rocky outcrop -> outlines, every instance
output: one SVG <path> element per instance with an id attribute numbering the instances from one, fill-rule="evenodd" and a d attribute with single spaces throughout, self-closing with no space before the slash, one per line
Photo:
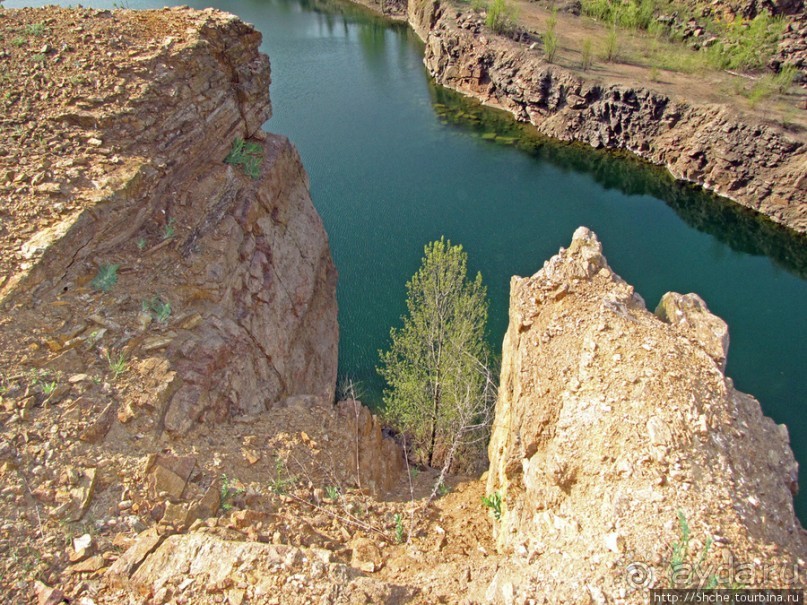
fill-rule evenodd
<path id="1" fill-rule="evenodd" d="M 587 82 L 568 70 L 547 64 L 539 52 L 530 50 L 527 46 L 485 31 L 475 16 L 468 16 L 431 0 L 410 1 L 409 16 L 412 27 L 426 43 L 424 61 L 431 75 L 442 85 L 473 96 L 487 104 L 510 111 L 517 120 L 532 123 L 539 132 L 560 140 L 582 142 L 597 148 L 624 149 L 667 169 L 678 179 L 692 181 L 763 214 L 797 232 L 807 233 L 807 152 L 802 142 L 777 128 L 747 120 L 719 105 L 698 106 L 676 101 L 647 89 Z"/>
<path id="2" fill-rule="evenodd" d="M 287 139 L 260 131 L 271 114 L 269 59 L 258 51 L 262 35 L 235 17 L 215 10 L 104 11 L 50 7 L 43 9 L 0 10 L 0 62 L 15 77 L 4 90 L 0 165 L 0 472 L 5 491 L 0 503 L 0 541 L 15 555 L 0 562 L 5 603 L 29 602 L 34 592 L 50 598 L 49 584 L 78 602 L 83 580 L 100 577 L 137 533 L 147 532 L 128 572 L 133 572 L 164 537 L 233 511 L 235 532 L 252 527 L 253 541 L 273 539 L 253 528 L 255 510 L 266 512 L 281 494 L 294 494 L 304 504 L 327 485 L 344 490 L 359 483 L 370 494 L 381 494 L 397 480 L 403 459 L 381 434 L 377 419 L 358 404 L 342 415 L 333 403 L 337 367 L 336 274 L 324 228 L 310 198 L 308 180 L 297 152 Z M 88 533 L 65 553 L 65 533 Z M 277 522 L 278 539 L 288 540 L 287 525 Z M 7 43 L 22 32 L 28 37 L 20 45 Z"/>
<path id="3" fill-rule="evenodd" d="M 158 427 L 176 435 L 187 432 L 196 422 L 257 413 L 289 395 L 310 394 L 333 397 L 337 366 L 336 277 L 325 231 L 309 196 L 307 178 L 296 151 L 285 138 L 261 133 L 260 127 L 270 115 L 268 58 L 258 52 L 261 34 L 234 17 L 214 11 L 167 10 L 155 13 L 124 13 L 129 29 L 119 35 L 118 18 L 107 11 L 65 11 L 59 15 L 9 11 L 5 20 L 62 22 L 59 51 L 47 57 L 37 81 L 42 90 L 20 91 L 19 105 L 42 106 L 38 122 L 23 122 L 32 131 L 51 131 L 64 148 L 41 160 L 47 168 L 39 180 L 55 184 L 49 200 L 63 212 L 49 225 L 36 225 L 36 232 L 10 254 L 3 306 L 11 320 L 3 332 L 9 342 L 39 338 L 28 327 L 39 324 L 53 330 L 49 354 L 72 358 L 89 352 L 90 359 L 72 364 L 87 371 L 95 361 L 92 347 L 104 347 L 108 357 L 151 358 L 160 378 L 159 397 L 146 396 L 120 412 L 126 423 L 152 408 Z M 14 194 L 20 212 L 11 218 L 24 218 L 24 206 L 42 203 L 41 186 L 31 186 L 24 166 L 39 161 L 23 148 L 2 160 L 20 160 Z M 93 92 L 79 88 L 66 94 L 52 83 L 71 65 L 90 63 L 98 82 Z M 252 139 L 259 172 L 249 177 L 241 167 L 223 162 L 237 139 Z M 86 43 L 106 35 L 123 51 L 94 52 Z M 104 267 L 114 274 L 114 283 L 99 287 L 92 279 Z M 63 364 L 40 354 L 34 363 L 56 370 L 71 371 Z"/>
<path id="4" fill-rule="evenodd" d="M 500 521 L 494 524 L 498 548 L 511 555 L 489 588 L 489 596 L 548 594 L 553 602 L 644 602 L 646 587 L 701 586 L 716 572 L 722 585 L 743 584 L 748 587 L 797 584 L 807 558 L 807 539 L 792 509 L 798 468 L 788 444 L 787 429 L 764 416 L 756 399 L 735 390 L 723 371 L 729 341 L 726 327 L 696 295 L 665 294 L 658 317 L 646 310 L 643 299 L 609 267 L 595 234 L 580 227 L 568 248 L 549 260 L 533 277 L 511 279 L 510 323 L 503 343 L 501 384 L 489 454 L 491 463 L 486 492 L 502 496 Z M 671 574 L 671 562 L 687 564 L 687 573 Z"/>

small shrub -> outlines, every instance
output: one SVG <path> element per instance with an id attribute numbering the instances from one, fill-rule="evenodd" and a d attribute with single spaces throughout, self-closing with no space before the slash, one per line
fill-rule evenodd
<path id="1" fill-rule="evenodd" d="M 395 525 L 395 544 L 402 544 L 404 541 L 404 527 L 402 514 L 396 513 L 394 517 Z"/>
<path id="2" fill-rule="evenodd" d="M 553 10 L 547 22 L 547 29 L 544 38 L 544 52 L 547 62 L 552 63 L 554 60 L 558 46 L 558 37 L 556 32 L 557 18 L 557 14 L 555 10 Z"/>
<path id="3" fill-rule="evenodd" d="M 766 76 L 757 81 L 746 95 L 752 108 L 755 108 L 760 102 L 769 99 L 776 91 L 776 87 L 773 76 Z"/>
<path id="4" fill-rule="evenodd" d="M 585 38 L 582 43 L 581 54 L 581 67 L 584 71 L 590 69 L 593 64 L 593 59 L 592 42 L 589 38 Z"/>
<path id="5" fill-rule="evenodd" d="M 497 521 L 501 521 L 502 507 L 502 498 L 500 492 L 495 492 L 488 496 L 481 496 L 482 504 L 493 511 L 494 517 Z"/>
<path id="6" fill-rule="evenodd" d="M 48 396 L 52 394 L 55 390 L 57 385 L 57 381 L 53 380 L 55 381 L 41 383 L 42 390 L 44 395 Z"/>
<path id="7" fill-rule="evenodd" d="M 516 18 L 516 11 L 514 7 L 508 4 L 506 0 L 492 0 L 487 9 L 486 22 L 486 26 L 496 33 L 505 33 L 511 28 L 513 23 Z"/>
<path id="8" fill-rule="evenodd" d="M 254 179 L 260 178 L 260 170 L 263 157 L 263 147 L 260 143 L 252 141 L 248 142 L 237 136 L 233 142 L 231 150 L 226 157 L 224 161 L 225 163 L 236 166 L 241 166 L 245 174 Z"/>
<path id="9" fill-rule="evenodd" d="M 175 229 L 176 221 L 172 216 L 167 222 L 163 229 L 163 240 L 167 240 L 172 238 L 175 234 Z"/>
<path id="10" fill-rule="evenodd" d="M 604 59 L 609 62 L 612 62 L 616 60 L 618 53 L 618 48 L 619 42 L 617 29 L 615 25 L 614 25 L 609 32 L 606 41 L 606 45 L 604 55 Z"/>
<path id="11" fill-rule="evenodd" d="M 29 35 L 40 36 L 44 35 L 46 29 L 44 23 L 34 23 L 32 24 L 28 24 L 24 29 L 25 33 Z"/>
<path id="12" fill-rule="evenodd" d="M 286 493 L 290 487 L 296 483 L 297 479 L 289 473 L 288 469 L 284 460 L 279 457 L 276 457 L 275 462 L 275 475 L 270 484 L 270 488 L 273 493 L 277 495 L 282 495 Z"/>
<path id="13" fill-rule="evenodd" d="M 171 305 L 169 301 L 165 301 L 161 296 L 157 295 L 147 300 L 142 301 L 142 310 L 146 313 L 151 314 L 154 319 L 161 323 L 166 323 L 171 314 Z"/>
<path id="14" fill-rule="evenodd" d="M 688 565 L 691 530 L 684 513 L 679 509 L 677 513 L 679 528 L 679 540 L 671 545 L 672 552 L 669 562 L 672 584 L 677 589 L 681 580 L 691 580 L 691 574 L 687 573 L 693 565 Z M 710 535 L 706 540 L 703 549 L 694 564 L 694 569 L 700 569 L 707 557 L 713 543 L 713 539 Z M 705 584 L 697 588 L 714 589 L 721 584 L 720 579 L 714 574 L 710 574 L 705 580 Z M 678 576 L 683 571 L 682 577 Z M 737 585 L 731 588 L 738 588 Z"/>
<path id="15" fill-rule="evenodd" d="M 220 495 L 220 509 L 226 512 L 230 511 L 233 507 L 233 500 L 237 497 L 245 493 L 245 490 L 241 488 L 235 488 L 226 474 L 222 474 L 221 478 Z"/>
<path id="16" fill-rule="evenodd" d="M 117 273 L 120 266 L 119 264 L 102 264 L 99 268 L 97 273 L 91 283 L 92 288 L 98 291 L 107 292 L 111 290 L 115 285 L 117 283 L 118 277 Z"/>
<path id="17" fill-rule="evenodd" d="M 114 358 L 107 351 L 106 356 L 110 370 L 113 372 L 113 378 L 118 379 L 122 374 L 126 372 L 126 362 L 124 354 L 120 353 L 118 357 Z"/>
<path id="18" fill-rule="evenodd" d="M 783 64 L 779 73 L 774 76 L 774 83 L 779 93 L 784 95 L 789 90 L 793 83 L 798 72 L 797 68 L 791 64 Z"/>
<path id="19" fill-rule="evenodd" d="M 340 497 L 340 492 L 338 487 L 334 486 L 327 486 L 325 489 L 325 494 L 327 499 L 335 503 Z"/>

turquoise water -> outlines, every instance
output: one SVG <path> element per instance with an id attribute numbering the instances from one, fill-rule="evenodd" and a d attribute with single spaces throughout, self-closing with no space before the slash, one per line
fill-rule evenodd
<path id="1" fill-rule="evenodd" d="M 483 272 L 491 298 L 490 337 L 498 350 L 506 325 L 510 275 L 531 275 L 570 238 L 576 226 L 587 225 L 598 233 L 611 266 L 638 290 L 652 309 L 665 291 L 698 292 L 732 329 L 728 369 L 738 388 L 756 395 L 768 415 L 788 425 L 797 458 L 807 462 L 807 417 L 804 374 L 807 358 L 807 244 L 688 186 L 676 184 L 660 170 L 590 149 L 556 145 L 527 135 L 499 113 L 484 110 L 428 82 L 421 60 L 422 46 L 406 27 L 389 25 L 348 5 L 316 6 L 294 0 L 237 0 L 228 2 L 189 2 L 192 7 L 219 6 L 255 24 L 264 34 L 264 50 L 272 57 L 272 100 L 275 114 L 266 129 L 288 135 L 298 147 L 310 176 L 313 199 L 325 223 L 340 276 L 340 371 L 362 382 L 369 402 L 377 401 L 379 384 L 374 370 L 378 349 L 386 346 L 389 330 L 404 312 L 405 282 L 418 267 L 424 244 L 443 235 L 467 248 L 472 269 Z M 162 2 L 129 1 L 133 8 L 162 6 Z M 807 519 L 807 498 L 797 502 L 802 520 Z M 7 0 L 7 7 L 29 4 Z M 112 2 L 87 3 L 111 8 Z"/>

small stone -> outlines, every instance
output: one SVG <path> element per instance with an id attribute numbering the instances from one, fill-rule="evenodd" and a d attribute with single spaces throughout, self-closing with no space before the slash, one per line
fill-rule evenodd
<path id="1" fill-rule="evenodd" d="M 93 573 L 99 571 L 107 565 L 102 555 L 95 555 L 70 567 L 70 571 L 73 573 Z"/>
<path id="2" fill-rule="evenodd" d="M 37 598 L 37 605 L 59 605 L 65 601 L 65 594 L 60 590 L 49 587 L 40 581 L 35 581 L 34 588 Z"/>
<path id="3" fill-rule="evenodd" d="M 623 552 L 625 546 L 624 542 L 624 538 L 616 532 L 612 532 L 604 535 L 604 541 L 606 548 L 612 552 L 619 554 Z"/>
<path id="4" fill-rule="evenodd" d="M 90 443 L 99 443 L 105 438 L 111 427 L 116 417 L 117 410 L 114 402 L 110 402 L 92 423 L 78 436 L 80 440 Z"/>
<path id="5" fill-rule="evenodd" d="M 358 537 L 353 540 L 352 545 L 351 567 L 352 566 L 368 573 L 373 573 L 381 569 L 383 565 L 383 558 L 380 549 L 369 539 L 362 537 Z"/>
<path id="6" fill-rule="evenodd" d="M 243 448 L 242 450 L 242 454 L 246 461 L 251 465 L 255 464 L 261 460 L 261 456 L 259 452 L 255 450 Z"/>
<path id="7" fill-rule="evenodd" d="M 73 552 L 69 554 L 69 559 L 71 563 L 76 563 L 85 559 L 92 554 L 94 548 L 93 537 L 89 534 L 83 534 L 83 535 L 73 540 Z"/>
<path id="8" fill-rule="evenodd" d="M 93 496 L 96 483 L 97 472 L 95 468 L 90 468 L 81 472 L 76 486 L 70 490 L 71 500 L 70 506 L 71 512 L 69 518 L 70 521 L 77 522 L 82 518 L 88 509 Z"/>

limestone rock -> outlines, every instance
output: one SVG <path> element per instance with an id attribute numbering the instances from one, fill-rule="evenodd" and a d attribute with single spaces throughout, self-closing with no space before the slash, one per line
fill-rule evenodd
<path id="1" fill-rule="evenodd" d="M 180 457 L 158 454 L 147 465 L 149 495 L 154 500 L 161 498 L 164 494 L 169 498 L 176 501 L 181 499 L 190 476 L 197 461 L 192 457 Z"/>
<path id="2" fill-rule="evenodd" d="M 394 441 L 384 436 L 379 418 L 357 400 L 347 400 L 337 403 L 337 410 L 341 431 L 349 435 L 351 441 L 347 468 L 351 470 L 356 484 L 368 489 L 373 493 L 381 493 L 392 488 L 397 483 L 404 466 L 403 452 Z"/>
<path id="3" fill-rule="evenodd" d="M 578 228 L 569 247 L 545 263 L 543 270 L 528 278 L 512 278 L 510 320 L 503 346 L 500 388 L 490 445 L 486 493 L 502 495 L 502 521 L 493 524 L 498 546 L 504 554 L 523 552 L 523 558 L 509 556 L 489 590 L 501 596 L 502 587 L 513 581 L 517 597 L 538 586 L 556 602 L 579 602 L 581 585 L 594 602 L 612 602 L 625 592 L 626 564 L 637 561 L 652 568 L 651 580 L 642 580 L 640 588 L 671 585 L 667 561 L 685 523 L 702 550 L 708 539 L 715 542 L 705 562 L 762 560 L 791 569 L 807 558 L 807 540 L 792 507 L 797 465 L 788 444 L 787 431 L 763 415 L 757 400 L 736 391 L 722 370 L 728 340 L 725 322 L 712 315 L 697 296 L 665 295 L 661 308 L 669 323 L 660 321 L 606 263 L 600 242 L 589 229 Z M 628 603 L 641 602 L 642 592 L 628 592 Z"/>
<path id="4" fill-rule="evenodd" d="M 114 402 L 110 402 L 103 410 L 96 419 L 92 421 L 84 431 L 80 435 L 80 440 L 92 443 L 97 443 L 103 440 L 109 431 L 117 415 L 117 407 Z"/>
<path id="5" fill-rule="evenodd" d="M 139 534 L 134 544 L 111 566 L 106 575 L 112 586 L 122 585 L 124 586 L 128 584 L 130 576 L 157 547 L 158 547 L 166 537 L 158 534 L 154 527 Z"/>
<path id="6" fill-rule="evenodd" d="M 37 580 L 34 584 L 34 588 L 36 595 L 38 605 L 58 605 L 65 601 L 65 594 L 59 589 L 52 588 Z"/>
<path id="7" fill-rule="evenodd" d="M 94 494 L 96 484 L 97 472 L 95 468 L 89 468 L 80 472 L 75 486 L 70 491 L 70 500 L 69 521 L 76 522 L 81 520 L 89 507 Z"/>
<path id="8" fill-rule="evenodd" d="M 351 565 L 356 568 L 368 573 L 372 573 L 380 570 L 383 565 L 383 557 L 381 552 L 377 545 L 370 540 L 364 537 L 355 537 L 351 544 L 352 551 L 351 560 Z"/>
<path id="9" fill-rule="evenodd" d="M 729 345 L 729 334 L 727 324 L 721 319 L 710 313 L 704 301 L 696 294 L 683 295 L 671 292 L 664 295 L 655 311 L 658 317 L 676 327 L 684 335 L 702 346 L 723 371 L 725 367 Z"/>

